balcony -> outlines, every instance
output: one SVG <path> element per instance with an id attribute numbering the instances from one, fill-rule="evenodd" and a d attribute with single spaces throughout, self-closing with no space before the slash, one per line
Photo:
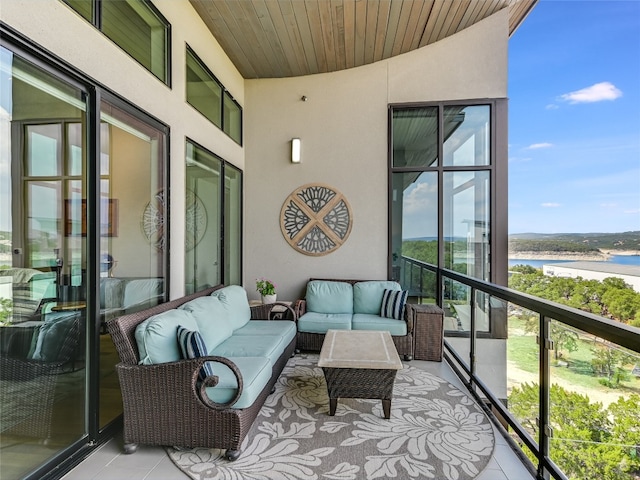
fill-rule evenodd
<path id="1" fill-rule="evenodd" d="M 496 445 L 491 462 L 477 479 L 573 478 L 562 469 L 566 458 L 555 458 L 556 442 L 571 442 L 558 426 L 563 406 L 554 402 L 553 384 L 565 385 L 569 383 L 564 374 L 571 360 L 565 357 L 556 357 L 559 332 L 569 332 L 580 342 L 595 342 L 615 351 L 621 351 L 640 362 L 640 331 L 623 324 L 478 280 L 408 258 L 403 258 L 398 272 L 405 287 L 411 291 L 416 301 L 427 303 L 441 296 L 446 314 L 445 363 L 414 361 L 410 365 L 426 370 L 468 390 L 493 421 Z M 162 449 L 148 447 L 136 455 L 126 456 L 121 454 L 121 439 L 117 438 L 107 443 L 68 474 L 64 479 L 117 478 L 125 469 L 139 471 L 143 478 L 150 478 L 162 472 L 162 478 L 183 478 L 181 473 L 174 467 Z M 507 400 L 508 394 L 525 386 L 534 392 L 534 409 L 537 424 L 522 416 L 524 404 Z M 530 343 L 528 353 L 537 357 L 537 371 L 527 373 L 517 366 L 513 351 L 522 349 L 526 342 Z M 611 450 L 622 447 L 604 435 L 598 443 Z M 580 454 L 581 439 L 574 439 L 576 456 Z M 528 318 L 528 328 L 523 330 L 523 317 Z M 638 391 L 638 381 L 632 378 L 631 385 Z M 631 447 L 639 448 L 636 444 L 625 450 L 632 456 Z M 429 292 L 429 284 L 440 292 Z M 629 398 L 628 389 L 620 394 Z M 554 428 L 561 433 L 554 436 Z M 627 478 L 634 479 L 633 472 Z"/>

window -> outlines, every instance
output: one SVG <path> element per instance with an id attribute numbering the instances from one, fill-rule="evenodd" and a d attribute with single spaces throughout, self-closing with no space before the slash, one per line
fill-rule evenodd
<path id="1" fill-rule="evenodd" d="M 187 45 L 186 58 L 186 101 L 215 125 L 223 131 L 238 144 L 242 145 L 242 108 L 195 53 Z"/>
<path id="2" fill-rule="evenodd" d="M 195 108 L 217 127 L 222 128 L 222 86 L 215 77 L 189 48 L 187 48 L 186 65 L 186 94 L 187 102 Z"/>
<path id="3" fill-rule="evenodd" d="M 242 176 L 239 170 L 225 162 L 219 157 L 191 141 L 187 141 L 186 148 L 185 256 L 185 292 L 189 294 L 207 287 L 222 283 L 227 284 L 241 284 L 241 270 Z"/>
<path id="4" fill-rule="evenodd" d="M 490 250 L 491 244 L 492 173 L 494 169 L 491 125 L 492 103 L 466 104 L 438 104 L 411 106 L 391 106 L 390 111 L 391 152 L 390 165 L 390 274 L 419 297 L 435 299 L 437 294 L 432 269 L 425 268 L 425 264 L 449 269 L 483 280 L 491 280 Z"/>
<path id="5" fill-rule="evenodd" d="M 98 0 L 62 0 L 87 20 L 91 22 L 115 43 L 154 75 L 166 84 L 170 84 L 169 77 L 170 25 L 151 3 L 145 0 L 102 1 Z"/>

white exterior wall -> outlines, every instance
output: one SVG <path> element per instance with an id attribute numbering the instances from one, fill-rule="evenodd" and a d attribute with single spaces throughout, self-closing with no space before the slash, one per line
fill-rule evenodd
<path id="1" fill-rule="evenodd" d="M 245 140 L 246 157 L 245 194 L 245 284 L 252 298 L 258 298 L 254 278 L 267 277 L 278 283 L 278 299 L 285 300 L 300 298 L 309 277 L 381 279 L 387 277 L 387 197 L 388 103 L 395 103 L 487 98 L 503 98 L 507 96 L 508 12 L 504 10 L 470 28 L 430 46 L 382 62 L 338 72 L 285 79 L 246 80 Z M 301 185 L 318 182 L 328 184 L 343 193 L 351 205 L 354 223 L 349 238 L 339 249 L 327 255 L 315 257 L 302 254 L 290 247 L 281 233 L 279 223 L 280 210 L 286 197 Z M 295 165 L 290 162 L 290 140 L 296 136 L 302 143 L 302 163 Z M 304 94 L 307 102 L 300 101 Z"/>
<path id="2" fill-rule="evenodd" d="M 0 20 L 71 65 L 169 126 L 170 136 L 171 243 L 176 246 L 184 245 L 185 144 L 187 137 L 243 170 L 245 165 L 243 149 L 186 102 L 185 82 L 186 78 L 185 56 L 187 43 L 191 47 L 243 107 L 245 103 L 244 80 L 187 0 L 153 0 L 154 4 L 171 25 L 171 88 L 164 84 L 72 9 L 59 0 L 4 0 L 0 8 Z M 170 265 L 171 299 L 180 296 L 184 291 L 184 250 L 175 247 L 170 253 Z"/>

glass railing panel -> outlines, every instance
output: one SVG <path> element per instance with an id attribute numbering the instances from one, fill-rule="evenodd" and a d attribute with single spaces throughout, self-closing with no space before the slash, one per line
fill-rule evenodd
<path id="1" fill-rule="evenodd" d="M 475 294 L 474 321 L 475 343 L 475 372 L 477 376 L 489 389 L 496 398 L 505 405 L 507 401 L 507 337 L 506 332 L 507 326 L 507 302 L 477 290 Z M 500 334 L 488 335 L 489 332 L 500 332 Z M 485 394 L 478 390 L 479 395 L 484 398 Z"/>
<path id="2" fill-rule="evenodd" d="M 467 382 L 470 378 L 468 373 L 471 371 L 471 366 L 470 357 L 471 353 L 470 330 L 471 326 L 468 315 L 464 316 L 464 312 L 470 312 L 471 296 L 471 288 L 459 282 L 453 280 L 449 278 L 443 277 L 443 286 L 444 298 L 442 306 L 445 312 L 444 317 L 444 327 L 447 344 L 458 361 L 458 366 L 465 370 L 459 372 Z"/>
<path id="3" fill-rule="evenodd" d="M 471 324 L 471 288 L 463 283 L 444 277 L 443 280 L 443 308 L 445 311 L 445 332 L 455 332 L 455 334 L 469 336 Z"/>
<path id="4" fill-rule="evenodd" d="M 612 343 L 553 319 L 550 323 L 550 336 L 553 341 L 549 346 L 550 379 L 550 423 L 552 435 L 549 441 L 550 457 L 570 479 L 579 478 L 605 478 L 625 480 L 635 480 L 640 470 L 640 378 L 632 374 L 635 366 L 640 364 L 640 354 L 632 352 Z"/>
<path id="5" fill-rule="evenodd" d="M 537 442 L 539 437 L 538 419 L 540 415 L 540 409 L 539 405 L 540 395 L 539 382 L 540 374 L 538 337 L 540 332 L 540 315 L 536 312 L 521 307 L 511 302 L 508 307 L 508 318 L 506 348 L 506 373 L 507 407 L 510 412 L 528 434 Z M 534 464 L 538 463 L 534 452 L 529 449 L 513 429 L 510 435 Z"/>

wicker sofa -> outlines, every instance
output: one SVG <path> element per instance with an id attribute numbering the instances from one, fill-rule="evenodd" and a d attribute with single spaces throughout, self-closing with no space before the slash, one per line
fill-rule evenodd
<path id="1" fill-rule="evenodd" d="M 389 330 L 399 355 L 404 356 L 405 360 L 411 360 L 414 355 L 414 322 L 416 314 L 415 306 L 407 303 L 404 312 L 404 320 L 396 320 L 380 316 L 383 290 L 387 289 L 400 290 L 401 286 L 397 282 L 372 280 L 312 279 L 308 282 L 305 298 L 294 302 L 294 308 L 297 318 L 297 348 L 301 350 L 320 351 L 327 329 Z M 349 304 L 349 295 L 353 297 Z"/>
<path id="2" fill-rule="evenodd" d="M 111 320 L 107 324 L 121 361 L 116 367 L 123 396 L 125 453 L 134 453 L 138 444 L 217 448 L 226 449 L 226 457 L 233 461 L 239 456 L 241 444 L 289 358 L 294 353 L 296 338 L 295 323 L 290 321 L 268 321 L 271 308 L 276 304 L 250 307 L 244 289 L 238 286 L 216 286 L 191 295 Z M 179 325 L 199 332 L 208 352 L 207 356 L 181 360 L 176 332 Z M 213 372 L 200 381 L 201 370 L 206 362 Z M 294 318 L 293 310 L 289 309 L 288 318 Z"/>

